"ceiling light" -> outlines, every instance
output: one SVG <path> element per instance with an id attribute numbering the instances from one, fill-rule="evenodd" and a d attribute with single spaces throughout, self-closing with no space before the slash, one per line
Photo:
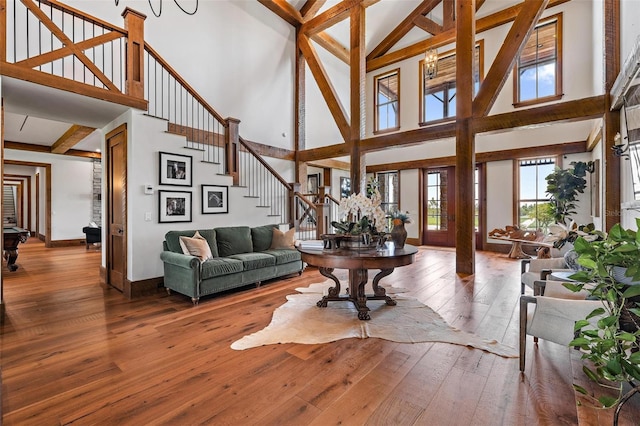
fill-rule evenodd
<path id="1" fill-rule="evenodd" d="M 437 49 L 430 48 L 425 52 L 424 67 L 425 77 L 429 79 L 435 78 L 437 74 L 438 60 L 438 56 Z"/>

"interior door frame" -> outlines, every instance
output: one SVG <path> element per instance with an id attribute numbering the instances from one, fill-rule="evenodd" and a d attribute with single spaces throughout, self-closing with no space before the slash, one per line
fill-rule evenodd
<path id="1" fill-rule="evenodd" d="M 127 125 L 124 123 L 105 135 L 105 146 L 103 159 L 104 163 L 105 189 L 105 194 L 103 206 L 103 211 L 107 213 L 102 217 L 107 219 L 103 221 L 103 245 L 105 252 L 105 283 L 111 287 L 118 288 L 111 284 L 111 279 L 110 274 L 112 261 L 111 258 L 111 207 L 111 200 L 113 188 L 113 182 L 110 173 L 110 169 L 112 160 L 109 145 L 109 141 L 117 135 L 123 132 L 124 140 L 124 159 L 125 165 L 124 169 L 125 177 L 125 182 L 127 182 L 128 171 L 127 164 L 127 150 L 128 142 Z M 127 276 L 128 274 L 128 234 L 127 230 L 128 220 L 128 207 L 127 186 L 125 185 L 123 189 L 124 193 L 124 208 L 123 215 L 124 221 L 122 240 L 123 238 L 123 293 L 127 294 L 128 282 Z"/>
<path id="2" fill-rule="evenodd" d="M 422 190 L 423 198 L 422 208 L 423 226 L 421 230 L 421 237 L 423 244 L 451 247 L 455 247 L 455 166 L 444 165 L 442 166 L 434 166 L 421 169 L 423 177 L 423 186 Z M 429 194 L 427 194 L 428 182 L 428 177 L 429 171 L 446 171 L 447 175 L 447 227 L 446 231 L 429 231 L 428 212 Z M 436 238 L 429 238 L 430 232 L 434 235 L 438 233 Z"/>

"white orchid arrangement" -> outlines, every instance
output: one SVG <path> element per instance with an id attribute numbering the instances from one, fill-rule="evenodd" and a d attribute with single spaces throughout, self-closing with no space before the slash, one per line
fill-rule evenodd
<path id="1" fill-rule="evenodd" d="M 332 224 L 340 233 L 357 234 L 374 231 L 376 233 L 383 232 L 386 224 L 386 214 L 381 208 L 381 195 L 377 189 L 367 191 L 372 194 L 368 198 L 365 192 L 361 192 L 357 194 L 352 194 L 348 197 L 341 199 L 339 205 L 339 213 L 342 218 L 342 222 L 332 222 Z"/>

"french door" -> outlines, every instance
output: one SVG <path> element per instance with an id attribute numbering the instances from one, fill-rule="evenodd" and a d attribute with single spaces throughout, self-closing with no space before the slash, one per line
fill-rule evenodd
<path id="1" fill-rule="evenodd" d="M 456 208 L 455 191 L 455 167 L 449 166 L 447 167 L 429 168 L 423 170 L 424 193 L 422 210 L 423 216 L 422 242 L 426 245 L 449 246 L 455 246 L 456 221 L 455 212 Z M 476 240 L 476 249 L 482 249 L 482 237 L 483 233 L 481 204 L 483 189 L 481 168 L 476 168 L 475 172 L 474 209 Z"/>

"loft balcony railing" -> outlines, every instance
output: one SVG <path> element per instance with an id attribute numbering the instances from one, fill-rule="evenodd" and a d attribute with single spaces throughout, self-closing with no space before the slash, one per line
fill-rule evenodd
<path id="1" fill-rule="evenodd" d="M 0 6 L 4 11 L 3 21 L 6 27 L 5 39 L 0 52 L 0 66 L 4 75 L 111 101 L 146 110 L 146 102 L 133 89 L 132 71 L 127 70 L 127 50 L 135 51 L 127 45 L 131 42 L 128 31 L 58 2 L 43 0 L 0 0 Z M 141 19 L 131 13 L 124 19 Z"/>

